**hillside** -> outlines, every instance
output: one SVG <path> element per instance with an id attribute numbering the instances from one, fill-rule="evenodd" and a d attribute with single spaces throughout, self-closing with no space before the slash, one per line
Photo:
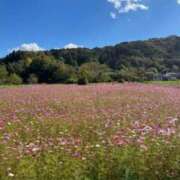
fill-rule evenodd
<path id="1" fill-rule="evenodd" d="M 18 80 L 19 83 L 61 83 L 75 83 L 79 81 L 83 83 L 87 81 L 91 82 L 118 81 L 140 81 L 157 79 L 159 75 L 168 72 L 172 72 L 176 73 L 180 72 L 180 37 L 176 36 L 170 36 L 166 38 L 159 38 L 142 41 L 126 42 L 118 44 L 114 46 L 109 46 L 101 48 L 87 49 L 89 48 L 67 49 L 56 49 L 40 52 L 21 52 L 23 51 L 14 52 L 1 59 L 0 76 L 2 82 L 3 77 L 5 81 Z M 8 79 L 3 76 L 8 76 Z"/>

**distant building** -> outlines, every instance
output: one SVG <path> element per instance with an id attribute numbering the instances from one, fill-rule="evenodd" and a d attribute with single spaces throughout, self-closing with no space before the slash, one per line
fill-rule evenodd
<path id="1" fill-rule="evenodd" d="M 159 78 L 161 79 L 159 80 L 176 80 L 180 79 L 180 72 L 178 73 L 172 72 L 167 73 L 159 76 L 163 76 Z"/>

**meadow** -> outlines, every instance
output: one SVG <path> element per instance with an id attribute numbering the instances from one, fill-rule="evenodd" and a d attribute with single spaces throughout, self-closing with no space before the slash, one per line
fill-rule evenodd
<path id="1" fill-rule="evenodd" d="M 125 84 L 94 84 L 85 86 L 71 85 L 37 85 L 6 87 L 0 88 L 0 179 L 5 180 L 13 179 L 18 180 L 126 180 L 175 180 L 180 178 L 180 88 L 172 86 L 163 86 L 156 84 L 123 83 Z"/>

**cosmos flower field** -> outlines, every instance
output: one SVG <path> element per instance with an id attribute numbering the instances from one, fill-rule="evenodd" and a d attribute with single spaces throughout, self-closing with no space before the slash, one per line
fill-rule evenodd
<path id="1" fill-rule="evenodd" d="M 73 85 L 38 85 L 0 88 L 0 179 L 4 180 L 9 179 L 26 180 L 119 180 L 123 179 L 128 180 L 160 180 L 179 179 L 180 173 L 180 88 L 176 87 L 147 84 L 126 83 L 124 84 L 100 84 L 83 86 Z"/>

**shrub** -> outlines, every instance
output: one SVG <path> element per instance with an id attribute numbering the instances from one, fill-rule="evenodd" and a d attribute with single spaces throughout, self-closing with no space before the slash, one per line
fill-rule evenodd
<path id="1" fill-rule="evenodd" d="M 37 84 L 38 82 L 38 77 L 34 74 L 30 74 L 30 75 L 27 81 L 29 85 L 30 84 Z"/>
<path id="2" fill-rule="evenodd" d="M 109 74 L 108 73 L 100 72 L 95 79 L 95 82 L 111 82 L 112 80 Z"/>
<path id="3" fill-rule="evenodd" d="M 65 64 L 62 62 L 58 64 L 57 63 L 55 70 L 54 68 L 53 77 L 53 81 L 56 83 L 71 83 L 71 79 L 73 84 L 74 83 L 76 79 L 76 73 L 75 68 L 69 65 Z"/>
<path id="4" fill-rule="evenodd" d="M 67 78 L 66 84 L 76 84 L 77 83 L 77 79 L 75 78 L 69 78 L 68 80 Z"/>
<path id="5" fill-rule="evenodd" d="M 91 63 L 86 63 L 82 65 L 81 66 L 79 70 L 79 72 L 80 74 L 85 73 L 87 78 L 89 82 L 105 82 L 109 81 L 109 79 L 108 75 L 107 75 L 110 70 L 105 64 L 100 64 L 96 62 L 89 62 Z"/>
<path id="6" fill-rule="evenodd" d="M 81 85 L 87 85 L 88 83 L 88 79 L 85 77 L 80 77 L 78 80 L 78 84 Z"/>
<path id="7" fill-rule="evenodd" d="M 4 84 L 7 80 L 8 74 L 7 70 L 5 66 L 0 66 L 0 84 Z"/>
<path id="8" fill-rule="evenodd" d="M 14 73 L 15 74 L 12 74 L 8 77 L 7 82 L 8 84 L 12 84 L 17 85 L 22 84 L 22 82 L 23 82 L 21 77 Z"/>

